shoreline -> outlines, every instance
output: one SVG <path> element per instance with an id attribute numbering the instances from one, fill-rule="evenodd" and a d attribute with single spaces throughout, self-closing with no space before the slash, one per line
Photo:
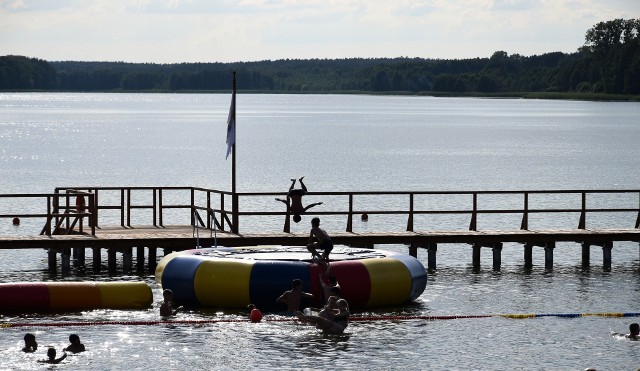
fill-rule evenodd
<path id="1" fill-rule="evenodd" d="M 384 96 L 424 96 L 437 98 L 442 97 L 453 98 L 457 97 L 466 98 L 523 99 L 560 100 L 589 101 L 618 102 L 640 102 L 640 95 L 633 95 L 598 93 L 552 92 L 505 92 L 491 93 L 471 92 L 458 94 L 447 92 L 424 91 L 416 92 L 403 91 L 385 92 L 359 91 L 280 91 L 258 90 L 243 90 L 242 93 L 247 94 L 270 94 L 277 95 L 281 94 L 300 95 L 361 95 Z M 182 94 L 228 94 L 229 90 L 182 90 L 178 91 L 172 90 L 111 90 L 107 91 L 93 90 L 89 91 L 59 90 L 26 89 L 24 90 L 0 90 L 1 93 L 109 93 Z"/>

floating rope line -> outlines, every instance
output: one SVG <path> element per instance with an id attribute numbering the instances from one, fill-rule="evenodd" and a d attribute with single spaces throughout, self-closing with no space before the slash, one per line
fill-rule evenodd
<path id="1" fill-rule="evenodd" d="M 640 312 L 616 313 L 618 312 L 606 312 L 604 313 L 567 313 L 545 314 L 501 314 L 479 315 L 453 315 L 429 316 L 351 316 L 349 321 L 358 322 L 390 321 L 425 320 L 429 321 L 463 319 L 496 318 L 523 319 L 545 317 L 559 317 L 568 318 L 587 317 L 591 316 L 596 317 L 636 317 L 640 316 Z M 114 325 L 135 326 L 170 325 L 196 325 L 220 323 L 246 323 L 251 321 L 248 319 L 216 319 L 212 320 L 167 320 L 145 321 L 98 321 L 76 322 L 64 322 L 6 323 L 0 323 L 0 328 L 37 327 L 66 327 L 89 326 Z M 288 318 L 264 318 L 262 322 L 290 322 L 297 321 L 297 318 L 290 317 Z"/>

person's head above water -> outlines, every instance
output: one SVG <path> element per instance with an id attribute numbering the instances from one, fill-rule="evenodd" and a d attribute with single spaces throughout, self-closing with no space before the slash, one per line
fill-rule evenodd
<path id="1" fill-rule="evenodd" d="M 298 214 L 294 214 L 292 219 L 295 223 L 299 223 L 301 220 L 301 216 Z"/>
<path id="2" fill-rule="evenodd" d="M 640 324 L 636 323 L 632 323 L 629 327 L 631 337 L 632 336 L 638 336 L 640 333 Z"/>

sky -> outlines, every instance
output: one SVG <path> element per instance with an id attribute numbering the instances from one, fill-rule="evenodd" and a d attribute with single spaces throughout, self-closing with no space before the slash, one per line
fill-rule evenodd
<path id="1" fill-rule="evenodd" d="M 52 61 L 118 61 L 142 63 L 237 62 L 288 59 L 331 59 L 342 58 L 413 57 L 447 59 L 490 57 L 496 50 L 526 56 L 558 51 L 573 52 L 583 45 L 586 31 L 599 22 L 622 18 L 640 18 L 640 0 L 0 0 L 0 55 L 20 55 Z"/>

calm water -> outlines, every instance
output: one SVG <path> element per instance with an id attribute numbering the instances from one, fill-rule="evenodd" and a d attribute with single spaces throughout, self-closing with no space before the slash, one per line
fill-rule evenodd
<path id="1" fill-rule="evenodd" d="M 640 103 L 620 103 L 411 97 L 252 95 L 238 95 L 238 191 L 286 191 L 290 178 L 303 176 L 312 191 L 387 190 L 473 190 L 638 188 L 640 181 Z M 521 320 L 496 318 L 420 321 L 352 323 L 343 337 L 325 337 L 309 327 L 287 322 L 240 323 L 228 322 L 200 325 L 152 326 L 90 326 L 93 321 L 156 321 L 161 293 L 151 274 L 142 271 L 132 275 L 98 273 L 74 269 L 71 276 L 46 272 L 46 253 L 37 250 L 17 253 L 1 251 L 0 281 L 85 280 L 145 280 L 154 288 L 155 307 L 144 311 L 95 311 L 46 316 L 0 317 L 4 321 L 19 323 L 78 321 L 88 323 L 83 327 L 0 328 L 0 369 L 36 369 L 47 345 L 64 346 L 70 333 L 78 333 L 89 351 L 63 361 L 74 369 L 220 368 L 449 369 L 599 369 L 626 370 L 640 368 L 640 343 L 611 338 L 609 331 L 626 332 L 630 322 L 640 319 L 595 317 L 569 318 L 549 317 Z M 0 193 L 51 192 L 56 186 L 198 186 L 230 190 L 230 162 L 224 160 L 229 95 L 121 94 L 0 94 Z M 505 245 L 502 272 L 492 272 L 490 252 L 483 252 L 481 272 L 472 272 L 470 248 L 465 245 L 445 245 L 438 249 L 438 266 L 420 300 L 412 306 L 382 310 L 375 314 L 462 315 L 520 313 L 639 312 L 640 268 L 638 243 L 615 244 L 611 272 L 602 271 L 600 248 L 592 248 L 592 268 L 583 272 L 577 244 L 558 244 L 553 272 L 543 270 L 544 253 L 534 249 L 534 269 L 524 270 L 521 246 Z M 239 319 L 241 313 L 204 310 L 181 314 L 180 319 Z M 0 220 L 0 234 L 28 234 L 41 229 L 41 221 L 26 221 L 16 229 L 6 220 Z M 368 224 L 356 223 L 355 230 L 402 229 L 403 219 L 372 219 Z M 35 332 L 43 351 L 33 356 L 20 353 L 22 335 L 28 331 Z M 462 228 L 469 220 L 417 221 L 417 228 Z M 245 222 L 244 230 L 272 230 L 281 228 L 281 219 Z M 632 227 L 636 215 L 619 215 L 597 223 Z M 538 225 L 576 225 L 571 215 L 564 220 L 537 220 Z M 344 219 L 322 219 L 328 230 L 344 230 Z M 369 200 L 378 207 L 392 207 L 406 201 L 391 198 L 379 204 Z M 0 213 L 19 211 L 23 205 L 0 204 Z M 258 200 L 242 207 L 259 208 L 272 200 Z M 293 227 L 298 232 L 309 228 L 304 222 Z M 485 225 L 510 222 L 486 220 Z M 426 266 L 426 253 L 420 252 L 419 257 Z M 402 245 L 387 248 L 407 252 Z"/>

